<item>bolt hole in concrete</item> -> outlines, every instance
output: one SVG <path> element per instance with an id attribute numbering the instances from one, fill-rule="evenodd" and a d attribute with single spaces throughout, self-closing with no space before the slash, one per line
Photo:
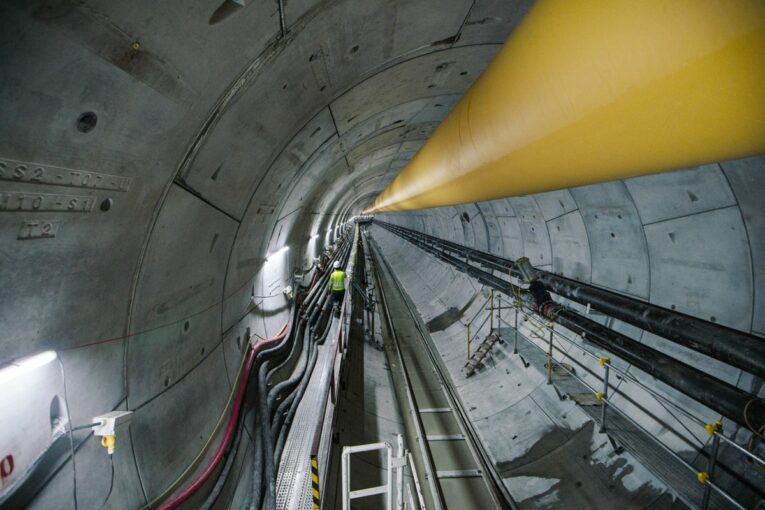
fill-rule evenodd
<path id="1" fill-rule="evenodd" d="M 350 54 L 354 54 L 355 53 L 359 50 L 359 46 L 358 45 L 354 45 L 350 50 Z"/>
<path id="2" fill-rule="evenodd" d="M 615 234 L 613 232 L 609 234 L 612 236 L 610 237 L 615 238 Z"/>
<path id="3" fill-rule="evenodd" d="M 189 321 L 185 321 L 183 328 L 184 332 L 188 331 L 190 327 L 190 325 Z"/>
<path id="4" fill-rule="evenodd" d="M 106 198 L 101 202 L 100 206 L 100 210 L 104 212 L 106 212 L 110 210 L 113 204 L 113 202 L 112 198 Z"/>
<path id="5" fill-rule="evenodd" d="M 83 133 L 87 133 L 93 130 L 97 123 L 97 115 L 93 112 L 84 112 L 78 117 L 77 121 L 76 126 L 79 131 Z"/>
<path id="6" fill-rule="evenodd" d="M 470 219 L 469 215 L 465 212 L 463 212 L 461 216 L 462 220 L 468 223 L 470 223 Z"/>
<path id="7" fill-rule="evenodd" d="M 165 387 L 169 386 L 170 382 L 170 379 L 168 375 L 164 380 L 164 385 Z"/>
<path id="8" fill-rule="evenodd" d="M 467 71 L 463 71 L 459 73 L 461 74 L 459 75 L 464 76 L 468 74 Z"/>

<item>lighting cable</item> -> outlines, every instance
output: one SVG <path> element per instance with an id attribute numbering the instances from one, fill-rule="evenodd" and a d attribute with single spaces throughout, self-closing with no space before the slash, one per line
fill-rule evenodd
<path id="1" fill-rule="evenodd" d="M 109 454 L 111 470 L 110 485 L 106 496 L 101 506 L 100 505 L 100 510 L 104 509 L 112 493 L 114 485 L 115 470 L 114 465 L 113 454 Z"/>
<path id="2" fill-rule="evenodd" d="M 71 426 L 71 415 L 68 400 L 68 393 L 67 389 L 65 368 L 60 356 L 56 355 L 59 364 L 62 378 L 64 394 L 64 401 L 67 419 L 69 421 L 68 434 L 72 465 L 72 470 L 73 484 L 72 488 L 74 504 L 74 509 L 78 510 L 77 493 L 77 487 L 76 464 L 74 442 L 73 433 L 73 429 Z"/>

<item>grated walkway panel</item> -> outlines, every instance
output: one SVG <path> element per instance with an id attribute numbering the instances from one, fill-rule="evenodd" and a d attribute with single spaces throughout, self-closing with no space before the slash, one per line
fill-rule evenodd
<path id="1" fill-rule="evenodd" d="M 276 510 L 311 510 L 312 504 L 310 465 L 310 455 L 316 427 L 323 416 L 322 412 L 327 387 L 332 374 L 331 369 L 336 349 L 339 320 L 334 318 L 325 344 L 318 346 L 317 360 L 305 392 L 300 402 L 287 438 L 278 471 L 276 490 Z"/>

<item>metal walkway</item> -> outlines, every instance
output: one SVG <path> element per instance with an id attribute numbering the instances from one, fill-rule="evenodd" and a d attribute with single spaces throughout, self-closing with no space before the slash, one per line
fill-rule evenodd
<path id="1" fill-rule="evenodd" d="M 459 401 L 451 395 L 442 374 L 438 371 L 427 345 L 430 340 L 418 324 L 407 303 L 405 295 L 379 255 L 377 250 L 373 250 L 384 305 L 390 320 L 387 329 L 393 324 L 394 331 L 385 331 L 390 339 L 398 344 L 402 366 L 398 367 L 391 361 L 391 372 L 400 371 L 406 375 L 393 378 L 401 385 L 402 380 L 408 383 L 415 422 L 419 422 L 418 440 L 420 444 L 421 462 L 424 456 L 424 472 L 429 479 L 422 481 L 423 488 L 428 487 L 433 497 L 433 508 L 476 509 L 499 508 L 509 508 L 505 495 L 497 490 L 487 469 L 494 469 L 491 465 L 481 461 L 480 445 L 475 439 L 472 429 L 460 416 Z M 411 449 L 416 450 L 417 446 L 412 444 Z"/>
<path id="2" fill-rule="evenodd" d="M 334 318 L 325 344 L 318 346 L 317 360 L 307 387 L 298 408 L 286 441 L 278 471 L 276 491 L 276 510 L 312 510 L 311 455 L 316 429 L 316 416 L 324 410 L 328 385 L 333 374 L 332 369 L 336 356 L 340 319 Z M 326 467 L 326 459 L 319 459 L 319 464 Z"/>

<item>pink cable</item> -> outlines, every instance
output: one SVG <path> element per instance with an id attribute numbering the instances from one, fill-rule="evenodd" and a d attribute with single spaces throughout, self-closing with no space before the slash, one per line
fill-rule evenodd
<path id="1" fill-rule="evenodd" d="M 158 510 L 168 510 L 175 509 L 192 496 L 209 478 L 218 466 L 222 459 L 225 452 L 232 440 L 241 408 L 248 380 L 257 354 L 263 349 L 281 340 L 286 336 L 288 322 L 276 336 L 262 341 L 250 348 L 250 352 L 241 378 L 224 437 L 219 445 L 215 455 L 205 470 L 200 474 L 198 478 L 180 493 L 160 506 Z"/>

